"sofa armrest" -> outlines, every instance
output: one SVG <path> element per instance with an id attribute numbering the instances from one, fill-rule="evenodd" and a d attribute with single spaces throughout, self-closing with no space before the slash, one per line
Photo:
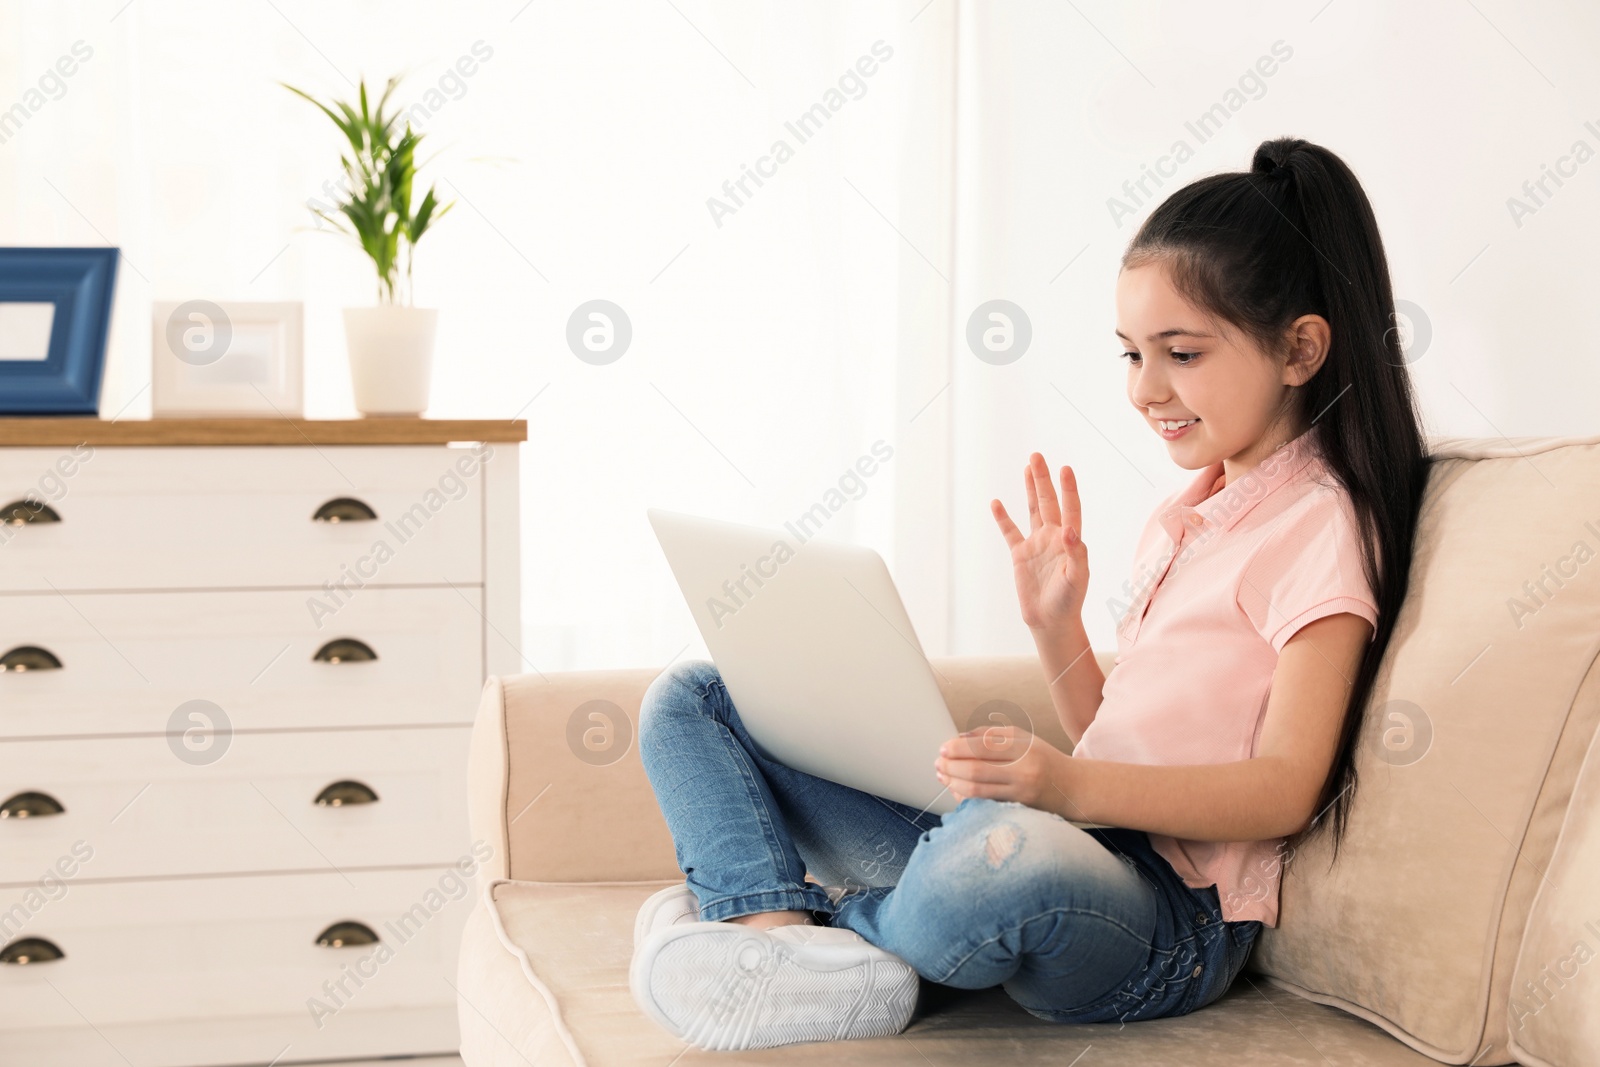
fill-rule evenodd
<path id="1" fill-rule="evenodd" d="M 469 807 L 472 837 L 490 844 L 495 855 L 483 866 L 487 877 L 560 882 L 656 880 L 680 877 L 673 844 L 637 752 L 637 722 L 642 699 L 658 668 L 490 677 L 485 683 L 474 727 L 469 759 Z M 982 722 L 1020 721 L 1045 740 L 1068 752 L 1070 746 L 1049 699 L 1047 682 L 1035 655 L 936 658 L 931 662 L 947 705 L 962 730 Z M 1103 671 L 1110 671 L 1113 653 L 1096 652 Z"/>

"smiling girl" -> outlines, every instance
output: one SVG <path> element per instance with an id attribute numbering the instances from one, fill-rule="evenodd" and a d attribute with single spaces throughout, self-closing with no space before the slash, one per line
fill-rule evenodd
<path id="1" fill-rule="evenodd" d="M 1050 1021 L 1126 1021 L 1187 1014 L 1222 997 L 1245 964 L 1260 929 L 1277 924 L 1279 872 L 1296 844 L 1327 829 L 1336 855 L 1352 796 L 1362 715 L 1407 588 L 1413 532 L 1428 464 L 1398 333 L 1388 269 L 1370 203 L 1347 165 L 1323 147 L 1287 137 L 1261 144 L 1248 172 L 1207 176 L 1178 191 L 1153 212 L 1124 252 L 1115 309 L 1130 403 L 1192 480 L 1154 509 L 1135 548 L 1136 595 L 1118 620 L 1116 669 L 1101 673 L 1081 619 L 1090 574 L 1074 472 L 1061 467 L 1059 499 L 1043 456 L 1034 452 L 1024 473 L 1030 528 L 1024 535 L 997 499 L 990 508 L 1010 552 L 1018 595 L 1071 755 L 1011 725 L 972 731 L 947 741 L 933 771 L 961 803 L 943 818 L 786 767 L 758 753 L 710 662 L 675 664 L 652 683 L 641 709 L 640 752 L 688 881 L 651 896 L 639 913 L 630 983 L 640 1007 L 667 1029 L 700 1048 L 748 1048 L 899 1032 L 914 1014 L 919 978 L 971 990 L 998 985 L 1028 1013 Z"/>

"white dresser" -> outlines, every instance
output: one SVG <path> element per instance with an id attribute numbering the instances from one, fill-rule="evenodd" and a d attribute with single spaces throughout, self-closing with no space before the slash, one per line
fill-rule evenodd
<path id="1" fill-rule="evenodd" d="M 467 837 L 465 769 L 470 722 L 486 675 L 519 673 L 518 451 L 523 421 L 207 419 L 120 421 L 0 418 L 0 1024 L 0 1067 L 179 1067 L 451 1052 L 457 1047 L 455 957 L 473 876 L 490 847 Z"/>

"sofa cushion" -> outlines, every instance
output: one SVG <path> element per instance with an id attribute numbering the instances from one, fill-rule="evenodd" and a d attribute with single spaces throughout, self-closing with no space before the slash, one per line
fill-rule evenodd
<path id="1" fill-rule="evenodd" d="M 458 982 L 463 1061 L 470 1067 L 633 1067 L 702 1064 L 827 1064 L 831 1067 L 909 1067 L 990 1061 L 1025 1067 L 1057 1067 L 1072 1063 L 1092 1044 L 1094 1065 L 1178 1065 L 1291 1064 L 1324 1067 L 1329 1063 L 1417 1067 L 1433 1063 L 1368 1023 L 1242 976 L 1222 999 L 1187 1016 L 1126 1024 L 1055 1024 L 1030 1016 L 998 989 L 964 991 L 925 982 L 916 1014 L 908 1028 L 896 1037 L 821 1044 L 801 1044 L 735 1055 L 688 1047 L 646 1017 L 634 1004 L 628 985 L 633 918 L 644 898 L 672 881 L 575 884 L 493 881 L 486 885 L 464 935 Z"/>
<path id="2" fill-rule="evenodd" d="M 1511 1050 L 1520 1062 L 1535 1067 L 1577 1067 L 1600 1064 L 1600 741 L 1600 739 L 1598 735 L 1591 745 L 1568 809 L 1553 857 L 1540 882 L 1514 974 L 1508 1016 Z"/>
<path id="3" fill-rule="evenodd" d="M 1345 837 L 1331 870 L 1327 838 L 1321 836 L 1285 858 L 1278 927 L 1262 931 L 1250 966 L 1283 987 L 1370 1019 L 1419 1050 L 1449 1063 L 1510 1063 L 1507 1005 L 1513 994 L 1512 971 L 1530 907 L 1550 858 L 1573 785 L 1600 714 L 1600 677 L 1593 672 L 1600 632 L 1600 437 L 1438 440 L 1415 545 L 1412 583 L 1366 717 L 1357 763 L 1359 780 Z"/>

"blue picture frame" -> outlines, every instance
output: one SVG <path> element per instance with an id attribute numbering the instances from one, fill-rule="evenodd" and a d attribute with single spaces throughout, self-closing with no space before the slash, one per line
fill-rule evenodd
<path id="1" fill-rule="evenodd" d="M 65 247 L 43 248 L 0 247 L 0 304 L 52 304 L 53 308 L 46 358 L 0 358 L 0 415 L 97 415 L 119 254 L 116 247 Z"/>

